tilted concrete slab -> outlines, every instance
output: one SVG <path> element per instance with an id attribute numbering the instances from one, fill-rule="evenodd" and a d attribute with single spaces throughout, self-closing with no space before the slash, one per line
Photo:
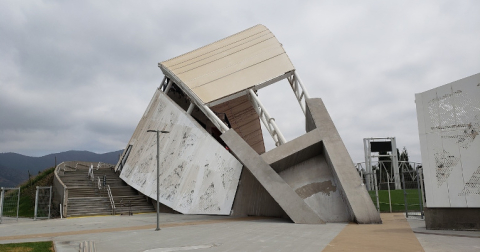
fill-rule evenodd
<path id="1" fill-rule="evenodd" d="M 226 143 L 237 158 L 255 177 L 295 223 L 304 224 L 321 224 L 325 223 L 304 201 L 280 176 L 275 170 L 265 162 L 265 160 L 252 149 L 234 130 L 231 129 L 221 135 L 222 140 Z"/>
<path id="2" fill-rule="evenodd" d="M 128 184 L 143 194 L 155 200 L 157 193 L 156 134 L 147 132 L 149 129 L 160 130 L 164 129 L 170 131 L 170 134 L 160 134 L 160 153 L 159 157 L 160 163 L 160 202 L 176 211 L 185 214 L 208 214 L 229 215 L 231 210 L 242 167 L 241 163 L 220 144 L 192 117 L 176 104 L 165 94 L 157 89 L 146 111 L 127 146 L 132 146 L 123 168 L 120 177 Z"/>
<path id="3" fill-rule="evenodd" d="M 340 188 L 344 195 L 345 199 L 350 211 L 353 215 L 356 222 L 362 224 L 381 223 L 381 219 L 379 214 L 375 208 L 371 199 L 356 170 L 348 152 L 323 102 L 320 98 L 312 98 L 306 100 L 307 109 L 306 122 L 306 130 L 319 135 L 323 143 L 323 151 L 328 165 L 332 168 L 332 172 Z"/>

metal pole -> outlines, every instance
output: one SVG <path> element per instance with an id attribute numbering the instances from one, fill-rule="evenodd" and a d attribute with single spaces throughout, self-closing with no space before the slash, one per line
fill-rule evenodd
<path id="1" fill-rule="evenodd" d="M 401 189 L 401 186 L 399 173 L 398 158 L 396 144 L 396 139 L 397 138 L 393 137 L 389 139 L 391 139 L 392 153 L 392 168 L 394 172 L 395 184 L 395 188 L 396 190 Z"/>
<path id="2" fill-rule="evenodd" d="M 167 78 L 165 75 L 159 87 L 160 91 L 162 87 L 163 86 L 164 86 L 166 78 Z"/>
<path id="3" fill-rule="evenodd" d="M 408 211 L 407 198 L 407 194 L 405 184 L 405 182 L 403 170 L 400 171 L 401 175 L 402 185 L 403 185 L 404 197 L 405 211 L 407 219 L 408 217 Z"/>
<path id="4" fill-rule="evenodd" d="M 389 205 L 390 213 L 392 213 L 392 207 L 391 196 L 390 187 L 389 183 L 390 185 L 390 181 L 388 178 L 387 181 L 388 194 L 389 198 Z M 387 173 L 387 177 L 389 177 L 388 171 Z"/>
<path id="5" fill-rule="evenodd" d="M 169 80 L 167 86 L 164 91 L 165 94 L 169 94 L 168 93 L 173 83 L 173 81 L 171 80 Z"/>
<path id="6" fill-rule="evenodd" d="M 419 170 L 420 181 L 421 191 L 422 201 L 422 205 L 425 205 L 426 201 L 425 203 L 424 186 L 423 180 L 424 182 L 423 175 L 423 168 L 419 168 L 418 170 Z"/>
<path id="7" fill-rule="evenodd" d="M 380 212 L 379 197 L 378 192 L 377 179 L 375 170 L 373 170 L 374 174 L 373 172 L 374 180 L 374 186 L 376 195 L 376 199 L 377 203 L 378 212 Z"/>
<path id="8" fill-rule="evenodd" d="M 20 199 L 20 195 L 21 187 L 18 188 L 18 192 L 17 207 L 17 221 L 18 223 L 19 208 Z"/>
<path id="9" fill-rule="evenodd" d="M 160 205 L 159 198 L 160 191 L 159 186 L 159 175 L 160 177 L 159 168 L 159 134 L 162 133 L 169 133 L 169 131 L 159 130 L 147 130 L 147 132 L 156 132 L 157 138 L 157 178 L 157 226 L 155 230 L 155 231 L 159 231 L 160 230 L 159 225 L 159 209 Z"/>
<path id="10" fill-rule="evenodd" d="M 155 231 L 159 231 L 160 230 L 159 225 L 159 209 L 160 205 L 159 200 L 159 132 L 158 130 L 156 131 L 157 137 L 157 226 L 155 230 Z"/>
<path id="11" fill-rule="evenodd" d="M 419 197 L 417 198 L 419 198 L 419 202 L 421 218 L 423 219 L 423 204 L 421 194 L 422 196 L 421 192 L 421 188 L 420 185 L 421 181 L 419 177 L 419 172 L 418 170 L 420 169 L 417 169 L 417 175 L 416 177 L 417 181 L 417 185 Z"/>
<path id="12" fill-rule="evenodd" d="M 51 213 L 51 207 L 52 193 L 52 186 L 50 186 L 50 195 L 49 206 L 48 204 L 49 210 L 48 219 L 50 219 Z"/>
<path id="13" fill-rule="evenodd" d="M 369 143 L 367 138 L 364 138 L 363 141 L 364 141 L 365 163 L 366 174 L 371 174 L 372 171 L 370 159 L 368 150 L 369 148 L 368 143 Z M 372 190 L 371 182 L 371 178 L 370 176 L 366 176 L 366 180 L 365 182 L 367 186 L 366 185 L 368 191 Z"/>
<path id="14" fill-rule="evenodd" d="M 260 108 L 266 118 L 266 120 L 262 120 L 267 128 L 267 129 L 271 129 L 271 127 L 273 127 L 273 131 L 269 130 L 269 132 L 274 140 L 275 140 L 274 134 L 275 135 L 276 135 L 278 139 L 278 145 L 284 144 L 286 141 L 284 137 L 280 131 L 274 120 L 268 113 L 265 108 L 252 89 L 249 89 L 249 93 L 251 98 L 254 103 L 254 108 L 259 116 L 260 117 L 262 116 L 259 112 L 259 108 Z"/>
<path id="15" fill-rule="evenodd" d="M 1 187 L 0 200 L 0 225 L 2 222 L 3 210 L 4 194 L 4 187 Z"/>
<path id="16" fill-rule="evenodd" d="M 35 221 L 37 217 L 38 201 L 39 187 L 37 185 L 36 190 L 35 202 L 34 215 L 34 219 Z"/>
<path id="17" fill-rule="evenodd" d="M 196 105 L 192 102 L 191 102 L 187 110 L 187 113 L 190 114 L 192 113 L 195 106 Z"/>
<path id="18" fill-rule="evenodd" d="M 303 91 L 304 95 L 306 99 L 309 99 L 310 97 L 307 92 L 300 78 L 296 72 L 295 70 L 294 75 L 294 80 L 295 78 L 298 82 L 298 83 L 301 87 Z"/>

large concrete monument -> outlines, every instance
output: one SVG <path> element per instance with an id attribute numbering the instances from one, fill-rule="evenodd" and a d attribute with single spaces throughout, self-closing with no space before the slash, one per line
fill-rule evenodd
<path id="1" fill-rule="evenodd" d="M 158 64 L 165 76 L 139 123 L 116 168 L 121 171 L 120 177 L 127 183 L 152 199 L 156 199 L 156 134 L 147 133 L 147 130 L 163 130 L 171 133 L 160 135 L 160 203 L 177 212 L 185 214 L 211 214 L 241 216 L 251 215 L 287 217 L 296 223 L 318 224 L 328 222 L 381 223 L 381 220 L 321 99 L 309 97 L 283 47 L 272 33 L 264 25 L 258 25 L 241 32 Z M 283 79 L 287 79 L 304 113 L 307 133 L 295 139 L 287 141 L 256 95 L 256 91 Z M 265 152 L 260 122 L 264 123 L 277 147 Z"/>
<path id="2" fill-rule="evenodd" d="M 475 75 L 462 79 L 416 95 L 417 114 L 425 181 L 426 207 L 425 211 L 426 227 L 430 229 L 480 229 L 480 82 L 480 73 Z"/>

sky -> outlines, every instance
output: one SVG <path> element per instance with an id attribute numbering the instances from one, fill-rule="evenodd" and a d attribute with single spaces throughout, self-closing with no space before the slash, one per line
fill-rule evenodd
<path id="1" fill-rule="evenodd" d="M 392 1 L 147 1 L 34 1 L 0 0 L 0 152 L 14 152 L 31 156 L 38 156 L 70 150 L 86 150 L 101 153 L 124 149 L 163 76 L 158 63 L 208 44 L 258 24 L 263 24 L 271 30 L 284 47 L 311 97 L 322 98 L 354 162 L 364 162 L 363 137 L 396 137 L 399 150 L 406 146 L 412 161 L 421 162 L 415 102 L 415 94 L 467 77 L 480 72 L 480 1 Z M 286 139 L 290 140 L 304 133 L 303 115 L 290 87 L 283 81 L 259 91 L 259 97 L 278 124 Z M 268 135 L 263 135 L 268 149 L 273 147 Z"/>

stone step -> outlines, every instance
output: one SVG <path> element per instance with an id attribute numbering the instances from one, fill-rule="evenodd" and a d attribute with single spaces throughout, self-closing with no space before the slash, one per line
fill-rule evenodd
<path id="1" fill-rule="evenodd" d="M 118 213 L 126 213 L 130 212 L 135 213 L 146 212 L 150 212 L 154 211 L 154 207 L 143 195 L 139 195 L 137 191 L 129 186 L 121 179 L 117 173 L 110 169 L 105 169 L 93 170 L 94 178 L 92 182 L 88 176 L 88 168 L 79 168 L 75 171 L 67 171 L 60 175 L 60 178 L 67 187 L 68 191 L 68 203 L 67 216 L 82 216 L 97 215 L 112 214 L 112 207 L 106 188 L 97 189 L 98 178 L 103 185 L 103 177 L 105 174 L 107 184 L 109 185 L 113 196 L 114 203 Z"/>

